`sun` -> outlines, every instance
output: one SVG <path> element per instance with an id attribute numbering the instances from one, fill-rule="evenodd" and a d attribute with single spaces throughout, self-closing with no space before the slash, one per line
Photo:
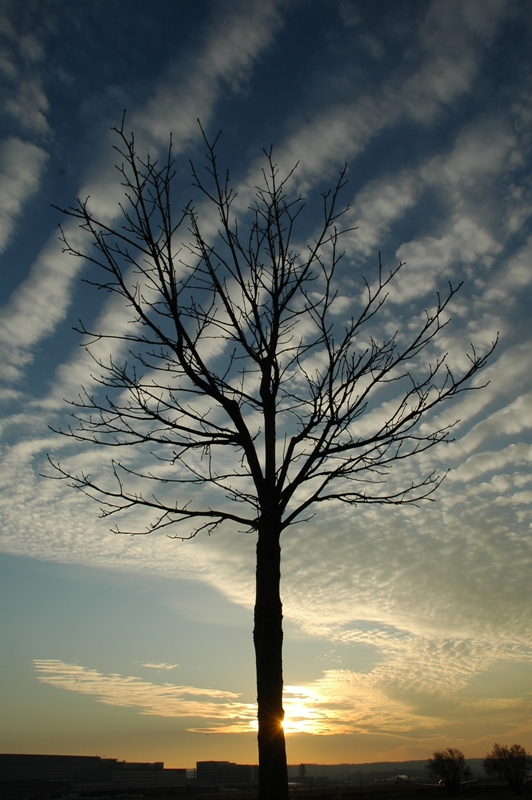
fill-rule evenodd
<path id="1" fill-rule="evenodd" d="M 282 724 L 286 735 L 287 734 L 308 732 L 312 733 L 312 719 L 309 715 L 309 711 L 304 705 L 293 705 L 285 713 L 285 718 Z"/>
<path id="2" fill-rule="evenodd" d="M 312 695 L 305 687 L 288 687 L 285 691 L 284 701 L 285 717 L 282 726 L 286 735 L 298 733 L 317 733 L 320 726 L 320 714 L 316 707 L 317 703 L 317 698 Z"/>

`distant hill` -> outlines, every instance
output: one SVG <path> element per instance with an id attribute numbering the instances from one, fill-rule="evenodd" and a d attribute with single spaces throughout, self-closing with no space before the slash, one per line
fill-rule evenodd
<path id="1" fill-rule="evenodd" d="M 348 780 L 366 783 L 385 778 L 391 778 L 397 775 L 406 775 L 411 778 L 418 778 L 429 779 L 425 769 L 428 759 L 397 762 L 379 762 L 347 763 L 331 765 L 325 765 L 309 763 L 304 764 L 306 777 L 324 777 L 334 780 Z M 475 777 L 479 775 L 484 777 L 481 758 L 467 758 L 466 762 Z M 301 765 L 297 765 L 289 765 L 289 775 L 290 779 L 299 777 Z"/>

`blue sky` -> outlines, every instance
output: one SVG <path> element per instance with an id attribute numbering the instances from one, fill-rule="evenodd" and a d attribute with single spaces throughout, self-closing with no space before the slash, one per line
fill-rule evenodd
<path id="1" fill-rule="evenodd" d="M 343 240 L 346 252 L 340 286 L 345 307 L 361 290 L 361 277 L 374 275 L 379 250 L 387 267 L 406 262 L 391 294 L 385 324 L 406 331 L 449 283 L 464 282 L 438 346 L 459 367 L 472 340 L 481 352 L 500 334 L 499 346 L 477 383 L 489 381 L 487 388 L 461 397 L 437 414 L 430 424 L 456 421 L 455 442 L 423 455 L 410 474 L 450 469 L 433 503 L 405 508 L 323 506 L 312 520 L 283 534 L 283 584 L 288 755 L 290 763 L 424 759 L 437 747 L 458 746 L 470 757 L 483 756 L 496 740 L 532 748 L 531 593 L 531 239 L 532 5 L 528 0 L 295 0 L 227 1 L 124 3 L 0 0 L 0 72 L 4 99 L 0 113 L 0 349 L 1 391 L 0 547 L 2 752 L 94 753 L 132 760 L 164 760 L 167 766 L 191 766 L 202 758 L 255 762 L 252 626 L 254 540 L 230 529 L 184 543 L 160 535 L 133 539 L 113 535 L 90 500 L 42 477 L 48 451 L 98 471 L 108 454 L 74 447 L 51 432 L 69 419 L 64 398 L 74 399 L 90 378 L 89 361 L 73 328 L 79 318 L 121 326 L 120 309 L 81 282 L 89 268 L 61 253 L 54 205 L 67 206 L 90 194 L 100 213 L 115 221 L 120 194 L 110 131 L 127 107 L 127 123 L 144 152 L 162 153 L 172 132 L 183 197 L 188 200 L 189 161 L 203 158 L 198 116 L 210 137 L 223 130 L 219 156 L 231 169 L 234 186 L 244 199 L 256 181 L 262 148 L 272 145 L 281 170 L 298 163 L 297 186 L 307 197 L 310 216 L 318 193 L 331 184 L 348 161 L 347 221 L 357 228 Z"/>

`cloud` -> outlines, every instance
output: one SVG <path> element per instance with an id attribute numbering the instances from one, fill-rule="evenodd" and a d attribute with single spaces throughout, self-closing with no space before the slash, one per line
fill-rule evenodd
<path id="1" fill-rule="evenodd" d="M 17 86 L 16 93 L 11 98 L 6 101 L 5 106 L 6 110 L 20 122 L 23 127 L 31 131 L 40 134 L 48 133 L 49 127 L 44 113 L 48 110 L 48 101 L 41 87 L 41 81 L 37 78 L 28 78 L 20 81 Z"/>
<path id="2" fill-rule="evenodd" d="M 518 141 L 504 119 L 487 117 L 470 124 L 459 132 L 452 150 L 449 154 L 431 158 L 423 169 L 426 181 L 431 184 L 438 184 L 445 188 L 456 198 L 454 193 L 457 189 L 466 190 L 475 188 L 478 190 L 478 182 L 486 176 L 497 176 L 502 171 L 514 171 L 517 165 L 511 156 L 517 155 Z"/>
<path id="3" fill-rule="evenodd" d="M 318 734 L 396 732 L 403 733 L 416 730 L 418 735 L 428 735 L 429 731 L 447 726 L 452 719 L 463 720 L 472 711 L 488 713 L 494 709 L 511 711 L 513 723 L 523 725 L 527 716 L 531 701 L 526 697 L 508 700 L 508 687 L 499 678 L 490 684 L 488 677 L 493 667 L 500 668 L 501 664 L 521 664 L 525 670 L 532 654 L 532 647 L 500 646 L 486 642 L 468 640 L 434 639 L 395 630 L 369 627 L 339 631 L 335 641 L 343 643 L 372 645 L 380 650 L 379 661 L 369 672 L 361 673 L 346 669 L 326 670 L 321 678 L 298 687 L 285 687 L 285 706 L 287 718 L 287 732 L 303 731 Z M 482 697 L 474 697 L 476 676 L 484 677 L 487 686 Z"/>
<path id="4" fill-rule="evenodd" d="M 279 12 L 282 3 L 271 2 L 245 4 L 246 13 L 235 7 L 224 11 L 206 32 L 202 48 L 188 67 L 186 80 L 177 81 L 173 70 L 145 106 L 132 111 L 128 121 L 137 132 L 137 148 L 146 147 L 154 157 L 159 146 L 167 144 L 169 132 L 173 132 L 174 154 L 178 154 L 201 135 L 197 122 L 199 116 L 206 125 L 211 115 L 221 89 L 220 81 L 230 82 L 244 79 L 261 50 L 269 44 L 282 19 Z M 20 284 L 7 306 L 2 309 L 0 328 L 0 342 L 7 343 L 0 366 L 5 380 L 18 381 L 34 358 L 33 350 L 37 344 L 50 335 L 64 319 L 71 300 L 72 284 L 82 265 L 80 261 L 65 256 L 54 233 L 33 265 L 28 278 Z M 91 205 L 98 208 L 98 215 L 111 225 L 120 212 L 118 205 L 123 195 L 122 187 L 116 182 L 107 151 L 100 171 L 96 170 L 88 183 L 79 190 L 79 197 L 91 196 Z M 44 102 L 37 97 L 38 82 L 23 84 L 13 102 L 12 112 L 21 116 L 38 113 Z M 29 179 L 28 170 L 21 167 L 16 175 L 19 194 L 28 194 L 37 181 Z M 82 248 L 82 237 L 75 225 L 66 223 L 65 230 L 68 240 Z M 25 152 L 27 161 L 31 154 L 35 166 L 39 149 L 27 144 Z M 11 193 L 3 200 L 7 209 L 19 209 Z M 37 54 L 37 43 L 33 40 L 25 45 Z M 116 304 L 112 303 L 107 313 L 115 309 Z M 2 199 L 0 195 L 0 213 L 2 208 Z M 40 130 L 35 117 L 34 124 Z"/>
<path id="5" fill-rule="evenodd" d="M 0 327 L 0 341 L 3 345 L 0 366 L 3 379 L 9 382 L 17 381 L 23 376 L 25 368 L 33 362 L 35 356 L 33 348 L 44 338 L 51 335 L 59 323 L 64 319 L 70 300 L 73 282 L 82 264 L 63 255 L 61 246 L 55 233 L 33 264 L 29 275 L 15 290 L 1 312 Z M 78 234 L 77 228 L 67 226 L 66 231 L 75 240 Z"/>
<path id="6" fill-rule="evenodd" d="M 519 396 L 509 404 L 499 409 L 477 424 L 472 431 L 468 433 L 463 442 L 463 450 L 472 451 L 488 440 L 504 435 L 515 436 L 523 433 L 532 427 L 532 410 L 530 405 L 532 400 L 532 391 Z"/>
<path id="7" fill-rule="evenodd" d="M 416 205 L 423 190 L 423 183 L 417 170 L 403 170 L 395 174 L 377 178 L 367 183 L 351 200 L 349 210 L 343 220 L 345 229 L 353 228 L 342 237 L 342 246 L 348 260 L 357 265 L 369 258 L 375 258 L 392 226 L 404 217 L 407 212 Z M 353 279 L 347 278 L 354 287 L 358 276 L 355 266 Z M 360 292 L 359 286 L 354 290 Z"/>
<path id="8" fill-rule="evenodd" d="M 470 91 L 481 64 L 484 48 L 509 10 L 505 0 L 492 0 L 485 6 L 475 0 L 466 5 L 458 0 L 434 0 L 421 20 L 408 61 L 414 65 L 409 71 L 402 67 L 398 75 L 384 81 L 379 89 L 370 95 L 354 88 L 355 99 L 347 103 L 323 103 L 312 116 L 311 120 L 297 127 L 276 151 L 276 158 L 283 172 L 291 169 L 295 163 L 300 162 L 297 178 L 303 192 L 307 190 L 309 183 L 327 177 L 347 160 L 354 166 L 356 157 L 364 151 L 369 141 L 384 129 L 404 117 L 425 126 L 434 123 L 449 106 Z"/>
<path id="9" fill-rule="evenodd" d="M 402 303 L 427 294 L 437 288 L 445 278 L 451 279 L 458 264 L 462 270 L 464 266 L 474 265 L 480 267 L 500 253 L 502 247 L 486 229 L 468 215 L 458 214 L 448 222 L 448 229 L 444 234 L 437 237 L 429 236 L 401 245 L 396 254 L 399 260 L 407 263 L 407 279 L 401 282 L 394 290 L 392 297 L 394 302 Z"/>
<path id="10" fill-rule="evenodd" d="M 27 132 L 40 136 L 50 133 L 46 113 L 49 108 L 48 100 L 42 88 L 42 80 L 36 66 L 43 59 L 44 53 L 42 44 L 32 32 L 20 36 L 7 18 L 3 18 L 0 33 L 4 35 L 4 40 L 0 45 L 0 70 L 4 73 L 5 83 L 4 108 Z"/>
<path id="11" fill-rule="evenodd" d="M 432 292 L 441 285 L 443 277 L 451 278 L 456 274 L 481 280 L 501 253 L 508 230 L 498 230 L 503 241 L 495 237 L 491 221 L 495 215 L 501 216 L 501 204 L 509 208 L 512 202 L 497 188 L 502 179 L 514 171 L 510 156 L 518 152 L 516 139 L 508 133 L 505 122 L 489 118 L 477 122 L 466 130 L 460 131 L 448 153 L 423 160 L 411 167 L 373 179 L 360 189 L 351 201 L 349 211 L 344 218 L 344 225 L 355 228 L 341 239 L 348 258 L 358 264 L 375 255 L 394 226 L 415 207 L 420 229 L 424 226 L 424 203 L 430 192 L 437 191 L 438 201 L 451 212 L 440 215 L 438 235 L 429 235 L 401 244 L 394 255 L 406 265 L 392 289 L 391 300 L 396 303 L 404 303 Z M 525 268 L 529 254 L 527 245 L 520 254 L 513 257 L 494 285 L 481 299 L 484 307 L 495 299 L 494 291 L 509 302 L 511 288 L 527 284 L 529 274 Z"/>
<path id="12" fill-rule="evenodd" d="M 476 697 L 467 691 L 476 673 L 487 673 L 491 664 L 500 663 L 502 651 L 488 653 L 485 645 L 468 641 L 435 641 L 409 635 L 396 636 L 390 631 L 352 629 L 340 635 L 336 641 L 377 643 L 386 649 L 386 657 L 372 669 L 364 673 L 342 668 L 327 670 L 317 679 L 297 685 L 285 685 L 283 696 L 285 712 L 285 730 L 287 734 L 304 733 L 321 736 L 355 734 L 406 734 L 415 730 L 420 735 L 448 725 L 452 719 L 473 711 L 480 716 L 496 711 L 511 713 L 513 724 L 523 724 L 531 704 L 527 700 L 507 699 L 502 686 L 502 695 Z M 108 705 L 134 709 L 143 715 L 206 721 L 205 725 L 189 727 L 189 731 L 220 733 L 253 732 L 256 728 L 256 705 L 239 701 L 240 695 L 233 692 L 164 683 L 156 684 L 116 673 L 103 674 L 96 670 L 54 659 L 34 659 L 37 681 L 57 688 L 94 697 L 96 701 Z M 520 653 L 507 649 L 506 659 L 525 662 L 531 653 Z M 443 671 L 447 681 L 440 681 Z"/>
<path id="13" fill-rule="evenodd" d="M 500 473 L 508 467 L 522 465 L 526 466 L 532 462 L 532 445 L 524 442 L 519 442 L 507 446 L 498 451 L 486 451 L 473 455 L 457 468 L 449 473 L 448 481 L 463 484 L 480 477 L 487 473 Z"/>
<path id="14" fill-rule="evenodd" d="M 271 41 L 282 22 L 280 2 L 246 5 L 246 15 L 240 15 L 234 8 L 220 17 L 206 34 L 201 50 L 188 67 L 187 81 L 177 84 L 173 76 L 164 82 L 146 106 L 133 112 L 131 122 L 148 149 L 166 142 L 169 130 L 173 130 L 176 155 L 199 134 L 195 120 L 200 115 L 206 122 L 214 108 L 221 81 L 239 80 L 251 70 L 257 56 Z M 13 345 L 4 372 L 9 380 L 18 380 L 33 359 L 32 350 L 38 342 L 50 335 L 65 316 L 70 301 L 72 282 L 80 267 L 60 254 L 58 245 L 51 241 L 44 249 L 34 265 L 29 277 L 13 297 L 11 304 L 4 309 L 2 338 Z M 381 100 L 360 97 L 350 106 L 319 109 L 310 124 L 298 130 L 280 149 L 278 160 L 291 166 L 296 158 L 301 160 L 300 179 L 307 180 L 312 175 L 319 177 L 328 164 L 360 152 L 371 138 L 385 125 L 396 119 L 404 105 L 404 98 L 395 86 L 384 88 Z M 362 227 L 359 239 L 367 250 L 377 242 L 375 237 L 383 232 L 383 224 L 377 217 L 385 215 L 387 225 L 412 203 L 417 190 L 407 175 L 398 187 L 395 201 L 389 191 L 386 203 L 381 198 L 375 200 L 373 214 Z M 475 223 L 458 219 L 454 224 L 453 243 L 430 241 L 415 244 L 416 252 L 406 252 L 413 268 L 418 261 L 425 266 L 424 279 L 413 283 L 425 291 L 432 285 L 426 267 L 432 250 L 437 262 L 448 251 L 456 254 L 464 243 L 471 250 Z M 91 195 L 102 213 L 112 220 L 116 214 L 116 184 L 109 185 L 107 163 L 104 172 L 81 190 L 81 196 Z M 432 47 L 425 58 L 437 59 L 437 53 L 449 48 L 447 15 L 438 2 L 430 8 Z M 476 23 L 457 5 L 456 13 L 464 18 L 461 45 L 452 44 L 453 54 L 457 48 L 475 49 Z M 488 10 L 485 25 L 495 27 L 505 4 L 492 3 Z M 245 204 L 248 191 L 256 183 L 253 168 L 244 185 L 239 188 L 239 201 Z M 491 246 L 484 232 L 479 230 L 473 256 Z M 232 47 L 233 39 L 238 39 L 239 47 Z M 371 227 L 376 232 L 367 239 Z M 75 236 L 74 230 L 68 229 L 69 236 Z M 444 96 L 454 96 L 450 89 Z M 420 76 L 427 67 L 421 65 Z M 404 93 L 411 91 L 405 83 Z M 325 138 L 328 144 L 326 149 L 322 145 Z"/>
<path id="15" fill-rule="evenodd" d="M 44 150 L 29 142 L 24 141 L 16 137 L 10 137 L 0 145 L 0 252 L 4 250 L 7 245 L 25 201 L 33 195 L 38 190 L 42 173 L 48 156 Z"/>
<path id="16" fill-rule="evenodd" d="M 454 435 L 457 441 L 453 443 L 451 453 L 457 461 L 469 455 L 482 443 L 484 422 L 488 428 L 492 426 L 489 420 L 492 414 L 496 414 L 510 402 L 516 402 L 516 398 L 525 393 L 529 386 L 528 340 L 502 350 L 497 349 L 486 367 L 478 374 L 473 382 L 473 386 L 483 386 L 482 390 L 476 390 L 462 395 L 456 401 L 439 412 L 427 422 L 422 422 L 420 429 L 424 434 L 432 427 L 440 428 L 459 419 Z M 456 350 L 455 346 L 449 349 Z"/>
<path id="17" fill-rule="evenodd" d="M 430 4 L 419 31 L 420 49 L 425 50 L 421 69 L 406 80 L 401 98 L 405 108 L 412 117 L 420 122 L 428 124 L 448 105 L 469 90 L 479 65 L 482 46 L 493 34 L 505 10 L 506 0 L 490 0 L 486 5 L 477 0 L 464 4 L 457 0 L 436 0 Z"/>
<path id="18" fill-rule="evenodd" d="M 483 298 L 484 303 L 503 304 L 507 306 L 515 305 L 516 301 L 520 299 L 521 293 L 532 281 L 532 273 L 530 266 L 532 259 L 532 238 L 528 238 L 518 252 L 512 255 L 502 266 L 498 273 L 497 277 L 487 289 Z"/>
<path id="19" fill-rule="evenodd" d="M 187 143 L 198 138 L 198 118 L 207 126 L 224 89 L 238 90 L 241 83 L 246 81 L 259 55 L 272 41 L 274 35 L 282 24 L 281 8 L 290 4 L 281 0 L 272 0 L 245 2 L 239 0 L 230 6 L 218 4 L 219 10 L 206 32 L 198 54 L 192 57 L 187 65 L 187 81 L 183 84 L 180 78 L 184 66 L 180 63 L 171 67 L 168 74 L 145 107 L 134 112 L 130 119 L 133 127 L 143 138 L 147 137 L 151 145 L 166 146 L 170 130 L 178 150 Z"/>
<path id="20" fill-rule="evenodd" d="M 187 730 L 217 733 L 236 733 L 256 731 L 256 704 L 239 702 L 240 695 L 232 692 L 165 683 L 161 685 L 114 673 L 103 674 L 96 670 L 54 659 L 33 659 L 37 681 L 57 688 L 94 697 L 97 702 L 113 706 L 135 709 L 142 715 L 202 720 L 212 723 L 207 726 L 191 727 Z M 285 687 L 284 694 L 287 733 L 302 732 L 318 735 L 330 735 L 374 731 L 406 731 L 426 721 L 408 708 L 408 704 L 385 695 L 371 675 L 358 674 L 348 670 L 331 670 L 325 672 L 322 678 L 305 685 Z"/>
<path id="21" fill-rule="evenodd" d="M 360 15 L 357 10 L 356 4 L 347 0 L 342 0 L 339 4 L 339 15 L 344 25 L 349 28 L 355 27 L 360 23 L 361 19 Z"/>
<path id="22" fill-rule="evenodd" d="M 438 724 L 438 719 L 428 719 L 414 712 L 410 703 L 392 697 L 384 691 L 373 674 L 362 674 L 348 670 L 326 670 L 320 679 L 300 686 L 286 686 L 284 691 L 285 729 L 288 734 L 301 732 L 319 735 L 366 734 L 387 732 L 404 733 L 416 727 Z"/>
<path id="23" fill-rule="evenodd" d="M 237 698 L 241 695 L 227 691 L 166 683 L 158 685 L 130 676 L 124 676 L 114 673 L 106 676 L 95 669 L 91 669 L 75 664 L 69 664 L 56 659 L 34 659 L 33 662 L 39 682 L 65 690 L 95 697 L 98 702 L 108 705 L 136 709 L 143 715 L 164 717 L 212 720 L 217 722 L 212 729 L 218 732 L 246 732 L 254 729 L 254 721 L 256 717 L 256 707 L 252 704 L 240 703 Z"/>
<path id="24" fill-rule="evenodd" d="M 448 278 L 468 280 L 452 309 L 453 325 L 442 332 L 440 351 L 460 360 L 464 341 L 485 344 L 501 328 L 502 344 L 478 382 L 492 381 L 484 390 L 460 398 L 421 430 L 459 419 L 455 444 L 425 454 L 416 465 L 402 464 L 400 478 L 406 480 L 452 467 L 433 504 L 401 509 L 323 507 L 316 518 L 283 534 L 283 597 L 285 618 L 311 635 L 352 647 L 371 645 L 378 651 L 378 664 L 367 674 L 332 669 L 308 685 L 286 686 L 287 730 L 333 733 L 383 730 L 437 727 L 449 709 L 481 715 L 489 706 L 514 711 L 496 692 L 481 701 L 465 694 L 497 664 L 530 663 L 532 638 L 530 594 L 526 592 L 531 564 L 530 344 L 526 326 L 520 343 L 509 337 L 517 307 L 528 299 L 532 242 L 515 240 L 527 217 L 513 214 L 519 197 L 515 168 L 526 155 L 525 147 L 502 112 L 499 118 L 485 116 L 447 139 L 438 154 L 378 176 L 353 196 L 351 218 L 360 229 L 345 241 L 349 258 L 365 260 L 384 242 L 408 261 L 396 295 L 382 329 L 408 329 L 419 319 L 420 308 L 410 304 Z M 76 397 L 80 385 L 90 386 L 91 360 L 80 351 L 57 368 L 49 394 L 41 400 L 7 389 L 5 398 L 17 403 L 18 411 L 3 423 L 7 442 L 17 433 L 24 439 L 2 451 L 2 550 L 37 558 L 198 578 L 216 587 L 234 602 L 249 607 L 253 602 L 255 538 L 232 531 L 183 545 L 158 535 L 134 539 L 109 535 L 106 523 L 95 520 L 96 506 L 81 495 L 65 492 L 63 483 L 39 480 L 47 449 L 94 474 L 105 467 L 108 452 L 84 450 L 50 435 L 46 425 L 57 421 L 63 397 Z M 371 95 L 355 86 L 346 104 L 317 100 L 313 116 L 279 144 L 280 161 L 289 165 L 301 157 L 301 183 L 309 188 L 349 154 L 355 159 L 386 126 L 408 118 L 411 134 L 442 119 L 442 112 L 472 89 L 485 46 L 509 7 L 504 2 L 458 3 L 430 3 L 415 48 L 398 72 Z M 173 127 L 177 150 L 182 154 L 196 135 L 195 114 L 208 119 L 228 87 L 237 92 L 282 24 L 283 4 L 254 4 L 241 17 L 232 9 L 214 21 L 189 72 L 178 82 L 170 69 L 146 106 L 133 111 L 146 146 L 160 147 Z M 148 715 L 170 709 L 171 714 L 215 721 L 211 730 L 251 730 L 252 712 L 233 695 L 211 697 L 207 690 L 156 684 L 55 661 L 37 661 L 40 680 Z M 66 314 L 77 267 L 50 241 L 39 255 L 32 274 L 3 311 L 0 332 L 6 358 L 6 375 L 14 380 L 22 377 L 43 338 L 51 334 Z M 6 213 L 9 224 L 15 225 L 18 208 L 38 185 L 41 149 L 15 138 L 20 157 Z M 111 221 L 116 213 L 117 187 L 100 165 L 85 186 Z M 128 317 L 114 300 L 103 305 L 96 325 L 119 335 Z M 244 207 L 257 175 L 255 163 L 238 188 L 240 207 Z M 407 226 L 403 241 L 397 242 L 397 223 L 412 216 L 416 216 L 416 235 Z M 337 308 L 340 323 L 355 296 L 346 289 Z M 424 219 L 425 200 L 438 202 L 438 212 Z M 433 712 L 418 713 L 422 696 L 430 696 Z M 345 24 L 355 24 L 352 7 L 343 3 Z M 143 664 L 147 669 L 170 670 L 175 664 Z M 140 529 L 148 519 L 141 511 L 134 523 Z M 108 356 L 103 342 L 95 347 L 95 355 Z M 207 219 L 206 230 L 215 230 L 216 220 Z"/>

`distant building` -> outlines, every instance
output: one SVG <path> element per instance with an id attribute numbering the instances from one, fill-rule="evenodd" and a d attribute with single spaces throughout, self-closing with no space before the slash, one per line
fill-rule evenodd
<path id="1" fill-rule="evenodd" d="M 225 761 L 201 761 L 196 763 L 196 779 L 199 784 L 206 785 L 220 785 L 249 784 L 258 782 L 258 766 L 254 765 L 243 765 Z"/>
<path id="2" fill-rule="evenodd" d="M 78 756 L 19 754 L 0 754 L 0 794 L 10 795 L 10 790 L 29 782 L 33 785 L 62 784 L 64 788 L 73 791 L 111 790 L 115 789 L 130 790 L 164 787 L 177 787 L 186 785 L 186 769 L 164 769 L 164 762 L 143 763 L 127 762 L 93 756 Z"/>
<path id="3" fill-rule="evenodd" d="M 117 759 L 103 759 L 97 756 L 46 755 L 28 754 L 0 754 L 0 781 L 41 780 L 81 782 L 90 781 L 111 781 L 111 771 L 117 768 Z"/>
<path id="4" fill-rule="evenodd" d="M 172 787 L 186 786 L 186 768 L 164 769 L 164 762 L 146 763 L 118 762 L 117 769 L 113 770 L 112 775 L 112 781 L 113 785 L 123 788 L 134 788 L 138 789 L 145 788 Z"/>

